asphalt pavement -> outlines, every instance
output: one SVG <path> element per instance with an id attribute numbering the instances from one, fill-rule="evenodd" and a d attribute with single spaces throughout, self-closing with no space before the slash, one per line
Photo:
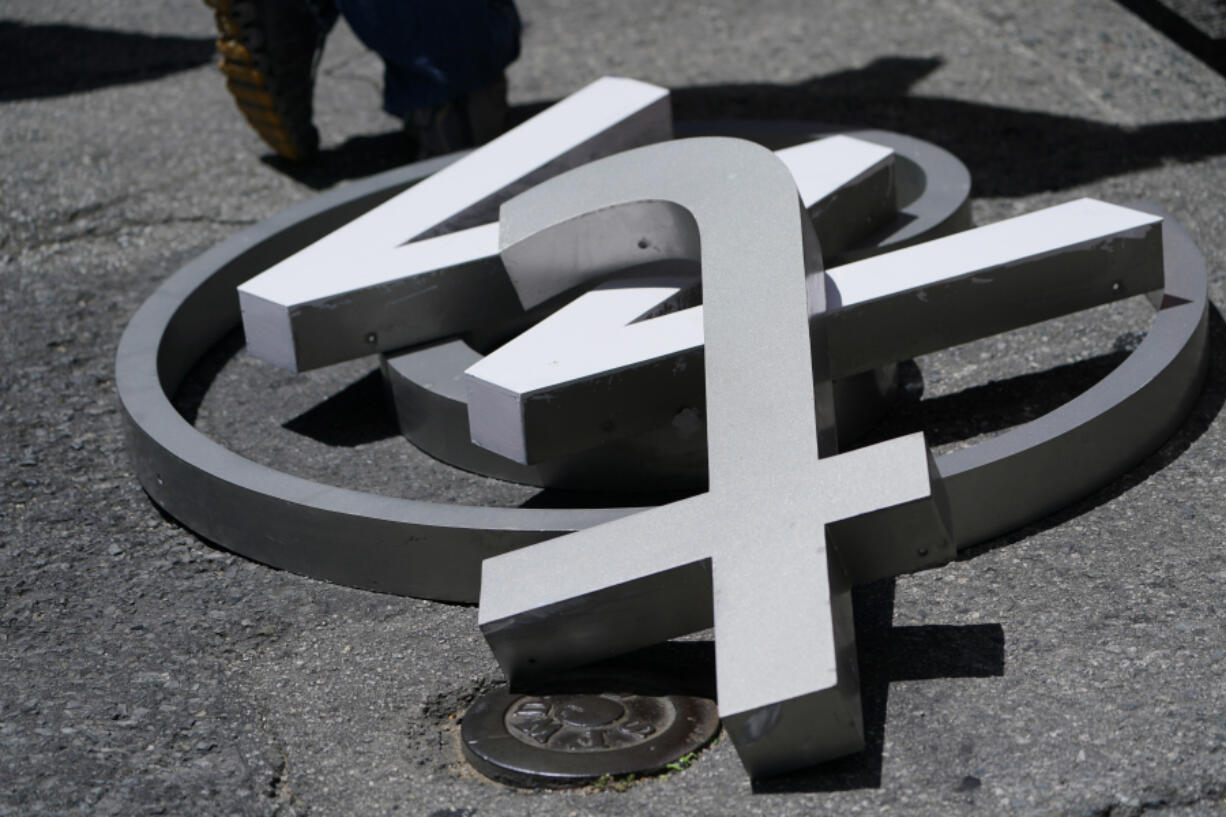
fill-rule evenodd
<path id="1" fill-rule="evenodd" d="M 1226 815 L 1226 418 L 1226 327 L 1218 311 L 1226 300 L 1226 79 L 1111 0 L 1002 4 L 982 0 L 694 2 L 523 0 L 524 54 L 509 72 L 512 101 L 520 118 L 606 74 L 630 76 L 673 88 L 677 119 L 799 120 L 890 129 L 926 139 L 956 153 L 973 173 L 973 217 L 980 224 L 1083 196 L 1156 202 L 1186 227 L 1209 262 L 1211 363 L 1205 389 L 1186 422 L 1158 452 L 1089 498 L 943 567 L 858 590 L 856 602 L 869 746 L 861 755 L 773 780 L 750 783 L 726 737 L 701 752 L 686 770 L 621 786 L 538 793 L 499 786 L 470 771 L 458 753 L 457 724 L 467 704 L 502 678 L 476 626 L 477 609 L 353 590 L 272 569 L 210 545 L 159 512 L 137 483 L 125 447 L 113 362 L 122 328 L 158 284 L 186 261 L 241 229 L 329 188 L 410 160 L 399 122 L 380 112 L 381 64 L 341 25 L 328 40 L 315 96 L 324 152 L 316 164 L 297 169 L 274 158 L 239 117 L 212 62 L 212 15 L 190 0 L 6 0 L 0 11 L 0 469 L 0 815 L 637 815 L 1002 814 L 1006 815 Z M 242 454 L 295 474 L 367 490 L 469 504 L 529 502 L 535 493 L 442 468 L 408 447 L 379 403 L 372 358 L 297 377 L 246 356 L 235 334 L 198 367 L 180 404 L 200 429 Z M 1037 415 L 1098 379 L 1142 338 L 1152 313 L 1135 299 L 920 358 L 923 399 L 908 406 L 942 451 Z"/>

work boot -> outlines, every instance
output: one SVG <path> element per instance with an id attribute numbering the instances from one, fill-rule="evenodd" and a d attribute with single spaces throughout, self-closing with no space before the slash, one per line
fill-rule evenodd
<path id="1" fill-rule="evenodd" d="M 320 137 L 312 122 L 312 95 L 315 71 L 327 29 L 304 0 L 204 0 L 214 11 L 220 36 L 216 44 L 220 56 L 219 67 L 227 79 L 227 87 L 245 118 L 266 143 L 281 156 L 296 161 L 309 159 L 316 153 Z"/>
<path id="2" fill-rule="evenodd" d="M 504 130 L 508 108 L 506 78 L 502 76 L 496 80 L 461 97 L 438 106 L 413 110 L 405 118 L 406 129 L 417 139 L 419 160 L 481 145 L 500 135 Z"/>

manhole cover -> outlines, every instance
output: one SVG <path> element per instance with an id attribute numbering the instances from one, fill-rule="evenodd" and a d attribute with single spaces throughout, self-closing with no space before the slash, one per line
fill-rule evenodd
<path id="1" fill-rule="evenodd" d="M 605 775 L 616 776 L 655 771 L 706 744 L 718 730 L 719 720 L 715 703 L 708 698 L 677 694 L 655 695 L 629 691 L 638 688 L 633 679 L 611 678 L 603 687 L 613 691 L 537 694 L 514 694 L 502 686 L 479 698 L 463 716 L 461 735 L 465 756 L 474 767 L 487 776 L 512 785 L 536 787 L 578 785 Z M 589 681 L 582 684 L 585 690 L 602 687 Z"/>

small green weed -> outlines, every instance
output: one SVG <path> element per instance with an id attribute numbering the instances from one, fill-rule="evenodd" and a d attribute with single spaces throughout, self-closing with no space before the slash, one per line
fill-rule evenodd
<path id="1" fill-rule="evenodd" d="M 631 774 L 623 776 L 614 776 L 607 774 L 603 774 L 592 784 L 593 790 L 602 792 L 606 791 L 623 792 L 636 782 L 637 777 L 635 774 Z"/>
<path id="2" fill-rule="evenodd" d="M 665 768 L 671 772 L 676 772 L 683 771 L 695 762 L 697 758 L 697 753 L 691 752 L 666 765 Z"/>

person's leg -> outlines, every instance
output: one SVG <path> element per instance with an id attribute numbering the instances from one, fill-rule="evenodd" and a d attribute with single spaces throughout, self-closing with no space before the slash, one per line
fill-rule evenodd
<path id="1" fill-rule="evenodd" d="M 504 69 L 520 55 L 520 21 L 513 0 L 336 0 L 342 15 L 362 42 L 381 56 L 385 64 L 384 108 L 417 130 L 426 153 L 452 149 L 489 140 L 501 130 L 505 104 Z"/>
<path id="2" fill-rule="evenodd" d="M 333 0 L 204 0 L 214 10 L 219 33 L 217 47 L 221 57 L 220 68 L 227 78 L 227 86 L 240 110 L 264 141 L 281 155 L 292 160 L 307 159 L 317 151 L 319 136 L 311 121 L 314 74 L 324 40 L 337 15 Z"/>

